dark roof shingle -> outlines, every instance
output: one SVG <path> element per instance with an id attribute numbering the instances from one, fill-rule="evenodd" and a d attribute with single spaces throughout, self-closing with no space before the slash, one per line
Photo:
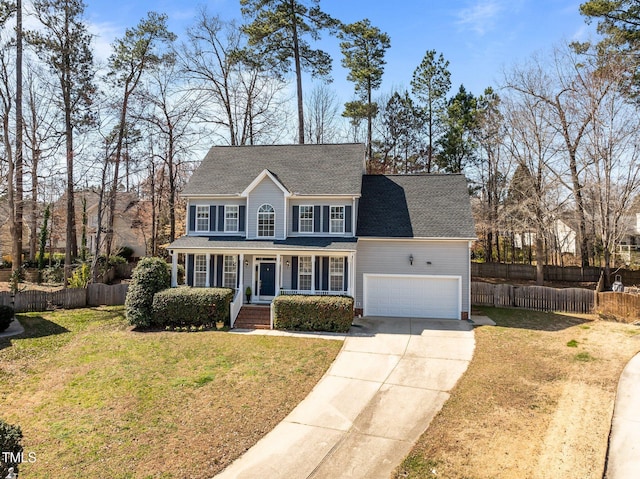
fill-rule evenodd
<path id="1" fill-rule="evenodd" d="M 360 144 L 331 144 L 326 145 L 218 146 L 212 147 L 194 173 L 183 191 L 183 196 L 198 195 L 235 195 L 243 192 L 256 177 L 265 169 L 269 170 L 289 192 L 301 195 L 360 195 L 361 177 L 364 172 L 364 146 Z"/>
<path id="2" fill-rule="evenodd" d="M 414 238 L 472 238 L 476 237 L 466 180 L 463 175 L 447 175 L 433 174 L 431 175 L 363 175 L 362 180 L 362 195 L 359 202 L 357 237 Z"/>

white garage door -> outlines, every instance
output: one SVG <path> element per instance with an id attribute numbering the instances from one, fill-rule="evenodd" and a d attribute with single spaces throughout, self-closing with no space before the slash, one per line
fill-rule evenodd
<path id="1" fill-rule="evenodd" d="M 368 316 L 382 316 L 459 319 L 461 307 L 460 295 L 461 291 L 461 278 L 450 276 L 421 276 L 364 274 L 363 290 L 364 294 L 364 314 Z"/>

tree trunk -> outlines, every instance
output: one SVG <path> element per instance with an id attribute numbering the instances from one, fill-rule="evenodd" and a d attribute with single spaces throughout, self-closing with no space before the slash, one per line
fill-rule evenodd
<path id="1" fill-rule="evenodd" d="M 22 263 L 23 242 L 23 129 L 22 102 L 22 61 L 23 57 L 22 22 L 22 0 L 17 0 L 16 7 L 16 114 L 16 139 L 15 162 L 15 223 L 13 241 L 13 263 L 14 269 L 20 268 Z"/>
<path id="2" fill-rule="evenodd" d="M 303 103 L 302 80 L 301 64 L 300 57 L 298 36 L 297 29 L 297 18 L 295 12 L 295 2 L 292 0 L 290 2 L 290 9 L 292 17 L 292 31 L 294 47 L 294 58 L 296 78 L 297 105 L 298 115 L 298 138 L 299 144 L 305 144 L 304 131 L 304 114 Z"/>
<path id="3" fill-rule="evenodd" d="M 544 282 L 544 250 L 542 236 L 542 231 L 539 227 L 536 236 L 535 244 L 536 266 L 536 285 L 543 286 Z"/>

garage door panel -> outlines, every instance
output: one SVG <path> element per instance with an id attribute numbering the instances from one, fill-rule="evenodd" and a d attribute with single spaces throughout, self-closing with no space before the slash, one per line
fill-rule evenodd
<path id="1" fill-rule="evenodd" d="M 366 315 L 377 316 L 418 317 L 433 318 L 445 318 L 458 319 L 460 312 L 460 277 L 388 275 L 365 275 L 365 300 L 364 311 Z"/>

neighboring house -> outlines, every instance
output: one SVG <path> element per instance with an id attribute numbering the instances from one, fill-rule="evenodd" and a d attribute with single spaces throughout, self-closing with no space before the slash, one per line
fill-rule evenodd
<path id="1" fill-rule="evenodd" d="M 640 212 L 622 217 L 622 234 L 617 247 L 617 252 L 626 263 L 631 263 L 633 253 L 640 251 Z"/>
<path id="2" fill-rule="evenodd" d="M 549 229 L 545 231 L 545 243 L 550 250 L 556 253 L 563 253 L 576 254 L 576 231 L 564 221 L 561 219 L 556 219 L 551 224 Z M 514 246 L 518 248 L 535 246 L 536 233 L 532 231 L 528 231 L 514 235 Z"/>
<path id="3" fill-rule="evenodd" d="M 111 251 L 115 253 L 122 247 L 127 246 L 133 249 L 133 257 L 142 257 L 146 255 L 146 236 L 150 231 L 150 206 L 148 202 L 141 200 L 134 192 L 118 192 L 116 199 L 116 212 L 114 222 L 114 237 Z M 75 196 L 76 229 L 78 248 L 81 248 L 83 207 L 82 202 L 84 197 L 87 204 L 87 247 L 90 253 L 95 252 L 95 245 L 98 220 L 99 189 L 94 188 L 76 191 Z M 51 238 L 55 251 L 64 252 L 66 244 L 66 194 L 53 204 L 53 230 Z M 102 218 L 101 252 L 104 252 L 106 229 L 108 220 L 106 211 Z M 103 202 L 107 202 L 106 197 Z"/>
<path id="4" fill-rule="evenodd" d="M 199 287 L 222 286 L 236 288 L 236 299 L 243 298 L 245 289 L 250 286 L 252 303 L 268 303 L 279 294 L 349 295 L 354 297 L 356 310 L 370 316 L 388 316 L 467 319 L 470 311 L 470 245 L 476 239 L 466 181 L 463 175 L 365 175 L 364 145 L 358 144 L 212 147 L 182 193 L 187 202 L 187 234 L 167 246 L 173 258 L 172 284 L 176 286 L 178 257 L 184 254 L 187 284 Z"/>

